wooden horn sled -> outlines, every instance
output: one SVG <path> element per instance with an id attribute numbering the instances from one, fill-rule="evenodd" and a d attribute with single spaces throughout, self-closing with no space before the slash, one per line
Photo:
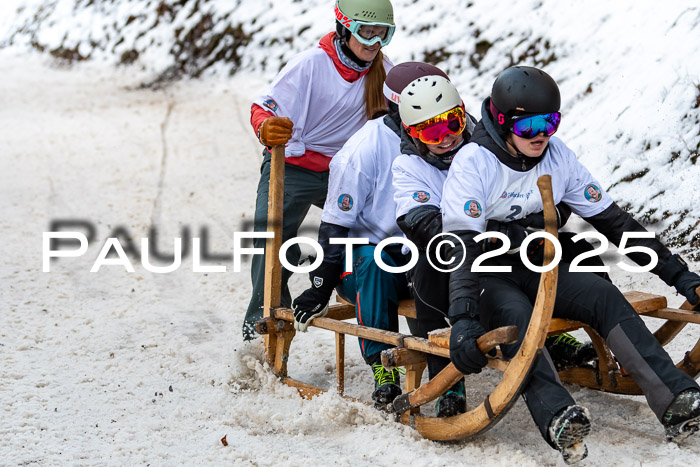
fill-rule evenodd
<path id="1" fill-rule="evenodd" d="M 488 366 L 503 372 L 501 380 L 482 402 L 464 414 L 442 418 L 421 415 L 419 407 L 437 398 L 463 376 L 451 363 L 430 381 L 421 385 L 421 378 L 426 365 L 426 353 L 449 358 L 449 329 L 431 332 L 428 339 L 362 326 L 345 320 L 355 320 L 355 306 L 347 303 L 332 304 L 326 317 L 312 319 L 310 326 L 335 332 L 337 392 L 344 395 L 344 366 L 345 336 L 353 336 L 390 344 L 392 348 L 381 353 L 384 367 L 403 367 L 406 372 L 404 393 L 389 406 L 400 421 L 413 427 L 425 438 L 433 440 L 453 440 L 470 438 L 489 429 L 505 415 L 518 397 L 534 361 L 541 351 L 547 336 L 582 329 L 590 336 L 597 355 L 593 365 L 565 368 L 558 373 L 562 381 L 602 391 L 634 395 L 643 394 L 635 381 L 620 368 L 605 342 L 593 329 L 582 323 L 552 317 L 556 291 L 558 267 L 541 274 L 538 292 L 530 322 L 520 349 L 514 358 L 507 360 L 500 356 L 490 357 Z M 273 147 L 272 152 L 268 214 L 268 232 L 274 232 L 274 237 L 267 241 L 265 280 L 264 317 L 256 323 L 257 332 L 264 336 L 266 362 L 283 383 L 296 388 L 302 397 L 309 398 L 328 390 L 288 377 L 287 364 L 291 343 L 295 335 L 292 310 L 280 306 L 281 284 L 281 265 L 278 260 L 281 240 L 284 170 L 284 147 Z M 687 301 L 678 309 L 667 308 L 666 297 L 632 291 L 623 294 L 639 314 L 665 320 L 654 334 L 662 345 L 668 345 L 689 323 L 700 324 L 700 311 L 695 311 Z M 544 202 L 545 231 L 557 237 L 556 217 L 549 175 L 544 175 L 537 182 Z M 517 329 L 511 326 L 490 331 L 476 342 L 484 353 L 500 344 L 517 341 Z M 676 365 L 694 379 L 700 372 L 700 338 Z M 399 304 L 398 314 L 415 319 L 415 308 L 412 300 L 404 300 Z M 544 265 L 550 264 L 554 256 L 554 244 L 546 240 Z"/>

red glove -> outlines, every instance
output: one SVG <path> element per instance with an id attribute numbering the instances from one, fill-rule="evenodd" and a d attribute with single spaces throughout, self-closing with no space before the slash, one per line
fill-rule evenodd
<path id="1" fill-rule="evenodd" d="M 292 136 L 293 123 L 288 117 L 269 117 L 263 121 L 258 129 L 258 140 L 264 145 L 269 147 L 278 146 L 282 146 L 286 144 Z"/>

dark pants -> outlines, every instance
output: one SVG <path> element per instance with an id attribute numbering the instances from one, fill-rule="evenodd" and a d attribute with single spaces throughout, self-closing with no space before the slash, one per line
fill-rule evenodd
<path id="1" fill-rule="evenodd" d="M 416 311 L 416 320 L 408 320 L 408 324 L 412 334 L 419 337 L 428 338 L 428 333 L 437 329 L 448 328 L 449 324 L 446 320 L 449 307 L 449 274 L 434 269 L 430 264 L 424 251 L 421 250 L 418 262 L 411 272 L 411 279 Z M 428 373 L 430 380 L 450 363 L 450 359 L 428 354 L 426 354 Z M 439 264 L 432 255 L 433 264 Z"/>
<path id="2" fill-rule="evenodd" d="M 315 172 L 285 163 L 283 214 L 282 242 L 297 236 L 298 231 L 312 204 L 323 209 L 328 187 L 328 172 Z M 242 329 L 244 340 L 249 340 L 255 337 L 254 323 L 262 317 L 263 307 L 265 271 L 265 255 L 253 255 L 252 259 L 251 274 L 253 293 L 245 317 Z M 263 232 L 267 230 L 267 216 L 271 154 L 265 149 L 258 187 L 254 220 L 254 232 Z M 282 268 L 282 282 L 281 305 L 290 308 L 292 300 L 287 284 L 292 272 Z M 301 252 L 298 245 L 293 245 L 287 252 L 287 259 L 291 265 L 298 264 Z M 254 239 L 254 248 L 265 248 L 266 239 Z"/>
<path id="3" fill-rule="evenodd" d="M 567 263 L 560 263 L 557 293 L 553 316 L 579 321 L 588 324 L 600 334 L 625 369 L 634 379 L 643 391 L 652 410 L 660 421 L 663 415 L 675 396 L 685 389 L 699 387 L 691 377 L 677 369 L 671 359 L 622 294 L 613 284 L 592 273 L 571 273 Z M 516 344 L 501 346 L 505 356 L 511 358 L 515 355 L 521 343 L 528 325 L 537 293 L 540 275 L 522 267 L 514 267 L 512 273 L 481 273 L 480 282 L 483 291 L 480 302 L 483 323 L 490 329 L 506 325 L 517 325 L 520 337 Z M 575 402 L 563 386 L 545 349 L 535 363 L 523 396 L 535 422 L 546 440 L 551 443 L 547 434 L 548 427 L 554 415 Z"/>
<path id="4" fill-rule="evenodd" d="M 398 332 L 398 301 L 409 297 L 407 281 L 404 273 L 392 273 L 382 270 L 374 260 L 375 245 L 364 245 L 353 248 L 353 272 L 345 275 L 336 289 L 339 295 L 356 306 L 356 316 L 360 325 L 388 331 Z M 394 346 L 359 337 L 360 347 L 363 357 L 368 364 L 378 363 L 381 351 Z M 407 258 L 400 254 L 397 249 L 389 247 L 383 250 L 380 257 L 387 265 L 395 267 L 407 264 Z M 346 262 L 344 253 L 341 261 Z"/>

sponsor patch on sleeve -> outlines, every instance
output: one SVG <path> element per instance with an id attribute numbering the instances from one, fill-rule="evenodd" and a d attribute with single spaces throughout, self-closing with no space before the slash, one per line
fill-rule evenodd
<path id="1" fill-rule="evenodd" d="M 263 106 L 267 107 L 269 109 L 274 112 L 276 112 L 278 108 L 278 106 L 276 102 L 272 99 L 269 99 L 263 102 Z"/>
<path id="2" fill-rule="evenodd" d="M 465 203 L 464 207 L 464 211 L 467 216 L 474 218 L 479 218 L 482 213 L 482 209 L 479 203 L 475 200 L 470 200 Z"/>
<path id="3" fill-rule="evenodd" d="M 584 191 L 584 195 L 587 200 L 592 203 L 598 203 L 602 198 L 602 194 L 599 188 L 594 184 L 590 184 L 585 187 Z"/>
<path id="4" fill-rule="evenodd" d="M 337 202 L 339 209 L 346 212 L 352 209 L 353 205 L 353 200 L 350 194 L 341 194 L 339 197 Z"/>
<path id="5" fill-rule="evenodd" d="M 419 203 L 425 203 L 429 201 L 430 199 L 430 195 L 428 192 L 424 191 L 417 191 L 413 193 L 413 200 Z"/>

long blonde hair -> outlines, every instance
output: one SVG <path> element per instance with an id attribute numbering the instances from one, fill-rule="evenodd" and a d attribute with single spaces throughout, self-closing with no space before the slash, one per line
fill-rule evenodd
<path id="1" fill-rule="evenodd" d="M 386 78 L 386 72 L 384 66 L 384 57 L 382 51 L 379 50 L 366 75 L 364 98 L 367 118 L 370 119 L 374 118 L 377 114 L 386 113 L 386 104 L 383 92 L 383 85 Z"/>

